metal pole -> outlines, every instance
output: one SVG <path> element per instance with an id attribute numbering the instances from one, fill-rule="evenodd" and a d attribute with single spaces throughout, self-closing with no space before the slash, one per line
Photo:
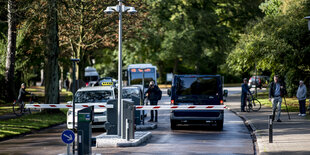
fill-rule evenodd
<path id="1" fill-rule="evenodd" d="M 122 10 L 122 0 L 119 0 L 119 33 L 119 42 L 118 65 L 118 98 L 118 136 L 121 136 L 121 127 L 122 123 L 121 112 L 122 104 L 121 106 L 122 92 Z"/>
<path id="2" fill-rule="evenodd" d="M 145 88 L 144 87 L 144 70 L 143 68 L 142 80 L 142 84 L 143 88 L 142 86 L 143 91 L 142 89 L 143 93 L 143 106 L 145 102 L 145 97 L 144 92 Z M 143 109 L 142 113 L 143 117 L 143 118 L 142 122 L 143 120 L 142 124 L 144 125 L 145 117 L 144 119 L 145 113 Z"/>
<path id="3" fill-rule="evenodd" d="M 74 133 L 75 127 L 75 98 L 74 100 L 75 92 L 75 88 L 76 90 L 75 86 L 76 82 L 75 75 L 75 62 L 72 58 L 73 64 L 73 81 L 72 96 L 73 112 L 73 113 L 72 117 L 73 115 L 72 121 L 73 119 L 72 125 L 73 125 L 72 127 Z M 72 150 L 72 154 L 75 154 L 75 141 L 73 141 Z"/>
<path id="4" fill-rule="evenodd" d="M 269 143 L 273 143 L 273 115 L 269 115 Z"/>
<path id="5" fill-rule="evenodd" d="M 67 155 L 70 155 L 70 144 L 67 144 Z"/>
<path id="6" fill-rule="evenodd" d="M 73 120 L 72 124 L 73 126 L 72 129 L 74 133 L 75 127 L 75 100 L 74 98 L 76 90 L 76 81 L 75 77 L 76 79 L 75 74 L 76 70 L 75 66 L 76 68 L 76 62 L 80 61 L 78 60 L 80 59 L 71 59 L 71 60 L 73 63 L 73 77 L 72 75 L 73 79 L 72 92 L 73 96 L 72 94 L 72 102 L 73 107 L 72 109 L 73 111 L 72 122 Z M 75 154 L 75 141 L 73 141 L 72 149 L 72 153 Z"/>
<path id="7" fill-rule="evenodd" d="M 256 62 L 255 65 L 255 73 L 256 71 L 255 76 L 256 74 L 255 81 L 256 85 L 255 86 L 255 96 L 257 99 L 257 87 L 258 83 L 257 79 L 258 81 L 257 76 L 257 71 Z"/>

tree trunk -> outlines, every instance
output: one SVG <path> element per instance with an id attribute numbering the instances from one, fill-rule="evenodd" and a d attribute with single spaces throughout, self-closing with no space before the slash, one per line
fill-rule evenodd
<path id="1" fill-rule="evenodd" d="M 5 79 L 6 87 L 6 99 L 9 101 L 11 101 L 15 99 L 16 98 L 15 89 L 14 77 L 15 65 L 16 42 L 16 12 L 16 1 L 14 0 L 8 0 L 8 41 L 7 48 L 6 67 Z"/>
<path id="2" fill-rule="evenodd" d="M 46 31 L 46 45 L 47 45 L 46 49 L 45 76 L 45 103 L 48 104 L 59 104 L 59 69 L 58 65 L 59 45 L 58 32 L 57 11 L 57 0 L 48 0 L 48 9 Z"/>

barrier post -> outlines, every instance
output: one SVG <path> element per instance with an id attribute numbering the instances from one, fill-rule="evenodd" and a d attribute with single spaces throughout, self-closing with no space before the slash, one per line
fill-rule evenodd
<path id="1" fill-rule="evenodd" d="M 273 115 L 269 115 L 269 143 L 273 143 Z"/>

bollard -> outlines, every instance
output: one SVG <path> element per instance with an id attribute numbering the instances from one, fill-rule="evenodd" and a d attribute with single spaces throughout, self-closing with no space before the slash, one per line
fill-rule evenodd
<path id="1" fill-rule="evenodd" d="M 269 115 L 269 143 L 273 143 L 273 115 Z"/>
<path id="2" fill-rule="evenodd" d="M 129 137 L 129 119 L 126 119 L 126 139 L 128 142 L 130 138 Z"/>
<path id="3" fill-rule="evenodd" d="M 129 139 L 134 139 L 134 132 L 135 134 L 134 127 L 134 117 L 135 117 L 134 113 L 135 109 L 134 106 L 134 102 L 130 100 L 124 99 L 123 100 L 123 109 L 122 107 L 123 113 L 121 131 L 121 137 L 122 139 L 126 139 L 127 125 L 127 118 L 128 120 L 128 126 L 129 130 L 128 135 L 129 135 Z"/>

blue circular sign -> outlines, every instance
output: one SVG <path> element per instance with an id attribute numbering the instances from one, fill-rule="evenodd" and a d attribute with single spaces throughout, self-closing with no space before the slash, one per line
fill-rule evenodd
<path id="1" fill-rule="evenodd" d="M 61 137 L 63 142 L 67 144 L 69 144 L 73 142 L 75 138 L 75 135 L 73 131 L 71 130 L 65 130 L 64 132 L 63 130 Z"/>

